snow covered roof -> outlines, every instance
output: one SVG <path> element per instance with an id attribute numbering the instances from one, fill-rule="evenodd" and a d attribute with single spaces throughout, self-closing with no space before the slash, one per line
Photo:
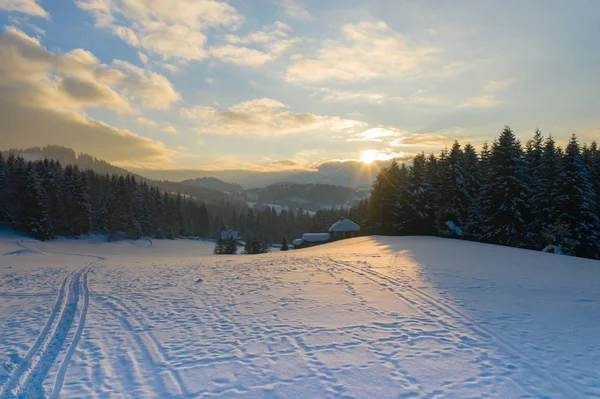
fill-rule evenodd
<path id="1" fill-rule="evenodd" d="M 327 241 L 331 238 L 329 233 L 305 233 L 302 238 L 304 241 L 313 242 L 318 242 Z"/>
<path id="2" fill-rule="evenodd" d="M 304 241 L 303 239 L 296 239 L 292 241 L 292 245 L 297 246 L 302 245 Z"/>
<path id="3" fill-rule="evenodd" d="M 221 239 L 232 239 L 236 240 L 240 238 L 239 232 L 237 231 L 222 231 L 221 234 Z"/>
<path id="4" fill-rule="evenodd" d="M 329 232 L 340 232 L 355 231 L 359 231 L 361 227 L 352 221 L 343 217 L 340 220 L 335 223 L 329 228 Z"/>

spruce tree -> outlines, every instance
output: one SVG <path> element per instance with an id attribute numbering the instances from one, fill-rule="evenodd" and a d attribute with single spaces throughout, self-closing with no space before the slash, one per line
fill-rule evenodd
<path id="1" fill-rule="evenodd" d="M 369 203 L 371 219 L 376 234 L 393 235 L 397 234 L 397 211 L 396 206 L 399 200 L 401 185 L 401 174 L 400 167 L 394 159 L 387 168 L 382 168 L 377 176 L 372 188 L 371 195 Z"/>
<path id="2" fill-rule="evenodd" d="M 550 135 L 545 141 L 543 148 L 542 157 L 538 173 L 536 175 L 535 183 L 537 190 L 533 197 L 533 201 L 536 207 L 534 215 L 536 220 L 534 224 L 533 234 L 538 234 L 538 239 L 542 248 L 548 244 L 543 237 L 544 233 L 550 229 L 553 229 L 560 215 L 557 206 L 557 199 L 559 195 L 559 177 L 562 173 L 562 169 L 563 165 L 561 151 L 556 145 L 554 138 Z"/>
<path id="3" fill-rule="evenodd" d="M 47 240 L 53 237 L 52 227 L 48 210 L 48 200 L 39 177 L 30 165 L 28 168 L 26 180 L 26 190 L 23 197 L 22 210 L 18 226 L 19 230 L 35 238 L 42 240 Z"/>
<path id="4" fill-rule="evenodd" d="M 589 173 L 583 159 L 576 136 L 573 135 L 567 147 L 563 160 L 563 167 L 559 179 L 559 194 L 556 199 L 557 208 L 561 215 L 559 221 L 568 225 L 568 235 L 564 238 L 573 242 L 572 255 L 592 258 L 596 259 L 600 258 L 600 221 L 596 213 L 597 205 L 595 201 L 595 193 L 589 178 Z"/>
<path id="5" fill-rule="evenodd" d="M 467 189 L 467 182 L 463 174 L 464 162 L 464 154 L 459 143 L 455 141 L 448 155 L 443 157 L 444 161 L 440 164 L 443 168 L 439 206 L 437 222 L 438 228 L 441 234 L 447 236 L 462 237 L 467 217 L 468 211 L 469 197 Z"/>
<path id="6" fill-rule="evenodd" d="M 529 198 L 530 218 L 527 222 L 529 235 L 531 236 L 534 247 L 539 249 L 543 248 L 539 240 L 542 234 L 543 228 L 541 215 L 544 211 L 545 203 L 545 199 L 547 194 L 545 184 L 541 184 L 543 176 L 544 139 L 540 130 L 536 128 L 533 138 L 528 141 L 526 145 L 525 159 L 527 166 L 527 173 L 524 179 L 529 179 L 530 194 Z"/>
<path id="7" fill-rule="evenodd" d="M 493 144 L 489 164 L 489 173 L 483 199 L 484 203 L 484 240 L 491 243 L 513 246 L 522 247 L 527 245 L 527 228 L 528 200 L 529 191 L 525 178 L 527 171 L 520 142 L 516 138 L 511 129 L 507 125 L 500 136 Z"/>
<path id="8" fill-rule="evenodd" d="M 434 205 L 433 196 L 434 192 L 427 180 L 427 161 L 424 153 L 416 155 L 413 160 L 413 164 L 408 173 L 407 194 L 407 199 L 405 219 L 400 221 L 401 230 L 406 234 L 417 235 L 428 235 L 434 233 L 433 218 Z"/>

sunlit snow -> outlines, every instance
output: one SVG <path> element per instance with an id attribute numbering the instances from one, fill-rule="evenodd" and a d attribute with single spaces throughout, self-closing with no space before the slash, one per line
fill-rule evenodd
<path id="1" fill-rule="evenodd" d="M 419 237 L 357 238 L 309 249 L 252 256 L 211 256 L 213 243 L 183 240 L 104 242 L 99 238 L 44 242 L 7 234 L 0 238 L 0 398 L 25 397 L 236 398 L 311 398 L 552 397 L 571 398 L 600 396 L 600 262 L 448 239 Z"/>

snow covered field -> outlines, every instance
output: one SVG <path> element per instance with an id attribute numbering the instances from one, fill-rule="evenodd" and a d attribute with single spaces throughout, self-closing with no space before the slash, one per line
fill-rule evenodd
<path id="1" fill-rule="evenodd" d="M 42 242 L 7 234 L 0 238 L 0 398 L 24 397 L 77 398 L 193 398 L 197 397 L 246 398 L 508 398 L 531 397 L 581 398 L 600 396 L 600 262 L 459 241 L 419 237 L 377 237 L 353 239 L 311 249 L 254 256 L 211 256 L 213 243 L 180 240 L 107 243 L 95 239 Z"/>

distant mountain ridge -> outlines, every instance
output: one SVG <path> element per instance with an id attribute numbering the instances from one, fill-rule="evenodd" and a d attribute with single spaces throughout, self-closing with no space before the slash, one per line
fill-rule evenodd
<path id="1" fill-rule="evenodd" d="M 230 193 L 235 193 L 244 191 L 244 189 L 241 185 L 234 183 L 228 183 L 214 177 L 200 177 L 200 178 L 184 180 L 180 183 L 190 186 L 197 187 L 202 187 L 214 190 Z"/>
<path id="2" fill-rule="evenodd" d="M 301 208 L 310 212 L 325 208 L 350 207 L 358 201 L 367 197 L 371 183 L 381 166 L 380 164 L 364 164 L 356 161 L 323 163 L 316 171 L 297 170 L 274 172 L 262 172 L 237 170 L 211 171 L 193 171 L 197 177 L 177 182 L 163 178 L 169 176 L 169 171 L 157 171 L 148 175 L 149 170 L 140 170 L 136 173 L 116 166 L 87 154 L 77 154 L 74 150 L 66 147 L 50 145 L 43 147 L 34 147 L 23 150 L 17 149 L 3 151 L 4 156 L 12 152 L 32 161 L 45 158 L 57 160 L 63 165 L 76 165 L 82 169 L 91 169 L 98 173 L 122 175 L 132 174 L 138 180 L 158 187 L 162 192 L 179 193 L 205 201 L 215 203 L 223 201 L 240 204 L 251 203 L 260 207 L 265 205 L 286 207 L 292 210 Z M 157 173 L 162 179 L 152 179 Z"/>
<path id="3" fill-rule="evenodd" d="M 27 160 L 34 160 L 46 158 L 57 160 L 63 165 L 76 165 L 81 169 L 91 169 L 100 174 L 115 174 L 121 176 L 132 174 L 139 182 L 146 182 L 151 185 L 157 186 L 162 192 L 179 193 L 200 199 L 201 200 L 210 202 L 231 201 L 236 201 L 223 191 L 200 186 L 193 186 L 171 181 L 151 179 L 125 169 L 116 166 L 87 154 L 79 154 L 78 156 L 74 150 L 66 147 L 49 145 L 51 146 L 26 148 L 25 150 L 17 149 L 10 149 L 2 152 L 5 157 L 9 154 L 21 155 Z"/>
<path id="4" fill-rule="evenodd" d="M 332 161 L 323 163 L 313 170 L 306 170 L 302 169 L 275 171 L 259 171 L 235 169 L 223 170 L 164 170 L 134 169 L 139 173 L 156 179 L 176 181 L 206 177 L 213 177 L 223 181 L 239 184 L 246 189 L 260 188 L 280 182 L 286 182 L 300 184 L 323 184 L 336 185 L 358 189 L 365 189 L 370 188 L 381 168 L 388 165 L 389 161 L 378 161 L 368 164 L 357 161 Z"/>

